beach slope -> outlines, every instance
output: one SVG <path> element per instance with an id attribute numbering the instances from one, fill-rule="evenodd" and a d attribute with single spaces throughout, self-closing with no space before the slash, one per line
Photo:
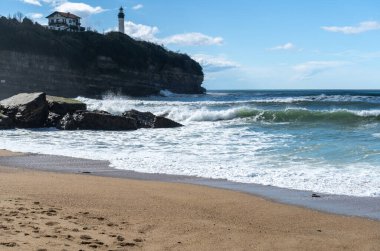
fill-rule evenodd
<path id="1" fill-rule="evenodd" d="M 302 208 L 275 203 L 261 198 L 237 192 L 192 185 L 88 176 L 81 174 L 64 174 L 26 170 L 18 168 L 0 167 L 0 250 L 36 250 L 40 249 L 55 250 L 116 250 L 377 250 L 380 246 L 380 222 L 359 218 L 333 215 Z M 12 153 L 1 151 L 0 156 L 11 155 Z"/>

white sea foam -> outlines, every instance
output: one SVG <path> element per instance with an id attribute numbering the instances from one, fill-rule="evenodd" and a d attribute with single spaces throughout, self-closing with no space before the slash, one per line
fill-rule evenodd
<path id="1" fill-rule="evenodd" d="M 332 165 L 324 161 L 297 159 L 285 153 L 277 153 L 272 150 L 279 145 L 285 146 L 293 137 L 284 133 L 278 135 L 251 131 L 246 127 L 228 129 L 219 124 L 202 124 L 202 126 L 192 125 L 183 128 L 172 130 L 141 130 L 130 132 L 54 131 L 30 131 L 26 130 L 0 131 L 1 142 L 0 147 L 16 151 L 52 154 L 103 160 L 109 160 L 112 167 L 150 173 L 162 173 L 227 179 L 233 181 L 253 183 L 320 192 L 361 196 L 380 196 L 380 173 L 376 167 L 368 164 Z"/>
<path id="2" fill-rule="evenodd" d="M 345 110 L 345 111 L 356 114 L 357 115 L 363 117 L 367 117 L 380 116 L 380 110 L 365 110 L 355 111 Z"/>
<path id="3" fill-rule="evenodd" d="M 359 102 L 376 103 L 380 104 L 380 97 L 357 96 L 343 95 L 326 95 L 295 97 L 281 97 L 275 98 L 261 97 L 263 98 L 255 97 L 256 98 L 249 97 L 236 100 L 228 98 L 223 99 L 227 94 L 219 93 L 214 93 L 207 95 L 211 98 L 205 98 L 204 96 L 190 95 L 182 95 L 171 93 L 170 91 L 164 90 L 159 93 L 164 97 L 152 97 L 149 99 L 141 100 L 135 99 L 120 95 L 109 94 L 104 96 L 102 101 L 80 97 L 79 96 L 78 100 L 88 103 L 90 107 L 94 105 L 99 106 L 103 105 L 106 107 L 113 107 L 113 109 L 118 109 L 112 105 L 123 103 L 123 105 L 134 106 L 182 106 L 186 105 L 199 106 L 219 106 L 223 105 L 228 106 L 241 106 L 258 104 L 263 103 L 272 104 L 290 104 L 304 102 L 314 103 L 319 102 Z M 168 100 L 167 98 L 172 98 L 172 100 Z"/>
<path id="4" fill-rule="evenodd" d="M 160 96 L 161 95 L 165 97 L 170 97 L 178 95 L 168 90 L 161 90 L 160 92 Z"/>
<path id="5" fill-rule="evenodd" d="M 110 161 L 112 167 L 150 173 L 163 173 L 227 179 L 233 181 L 253 183 L 320 192 L 361 196 L 380 196 L 379 148 L 379 125 L 375 122 L 368 126 L 345 128 L 346 123 L 323 127 L 305 125 L 292 127 L 282 116 L 288 116 L 293 119 L 308 116 L 326 116 L 326 122 L 331 120 L 330 114 L 337 114 L 338 119 L 348 116 L 358 120 L 380 116 L 380 110 L 353 110 L 340 108 L 328 110 L 324 107 L 316 111 L 308 109 L 302 105 L 294 107 L 287 104 L 310 99 L 309 97 L 272 98 L 270 102 L 283 102 L 283 104 L 261 108 L 251 97 L 246 100 L 212 100 L 194 96 L 181 98 L 176 96 L 167 98 L 157 97 L 141 100 L 111 95 L 102 100 L 78 98 L 86 103 L 91 110 L 105 110 L 112 113 L 119 114 L 130 109 L 137 109 L 143 111 L 150 111 L 156 114 L 163 114 L 186 125 L 181 128 L 168 130 L 164 129 L 151 130 L 145 129 L 129 132 L 33 130 L 20 130 L 0 131 L 0 147 L 16 151 L 61 155 Z M 332 97 L 320 95 L 319 99 L 342 99 L 342 97 Z M 228 93 L 211 96 L 224 99 Z M 271 98 L 261 98 L 261 102 Z M 260 120 L 268 123 L 255 123 Z"/>
<path id="6" fill-rule="evenodd" d="M 375 136 L 373 137 L 380 138 L 380 133 L 375 133 L 371 135 Z"/>
<path id="7" fill-rule="evenodd" d="M 347 115 L 355 115 L 361 117 L 380 117 L 380 109 L 376 110 L 358 110 L 342 109 L 320 110 L 316 111 L 310 110 L 304 107 L 284 107 L 283 110 L 268 110 L 268 108 L 258 108 L 256 104 L 251 101 L 186 101 L 188 102 L 181 101 L 153 100 L 139 100 L 118 96 L 111 96 L 103 100 L 97 100 L 79 97 L 78 100 L 85 102 L 90 110 L 104 110 L 114 114 L 120 114 L 131 109 L 137 109 L 143 111 L 150 111 L 158 115 L 167 114 L 169 118 L 183 122 L 196 121 L 213 121 L 239 119 L 247 117 L 251 117 L 258 120 L 262 119 L 262 115 L 266 115 L 266 119 L 272 114 L 273 119 L 278 117 L 282 111 L 292 116 L 290 119 L 297 120 L 296 111 L 306 111 L 300 115 L 303 120 L 308 113 L 311 116 L 324 113 L 331 119 L 334 113 L 340 116 L 344 113 Z M 298 98 L 286 98 L 294 101 Z M 287 100 L 283 97 L 282 101 Z M 284 121 L 281 122 L 286 122 L 286 115 Z M 218 108 L 225 107 L 222 109 Z"/>

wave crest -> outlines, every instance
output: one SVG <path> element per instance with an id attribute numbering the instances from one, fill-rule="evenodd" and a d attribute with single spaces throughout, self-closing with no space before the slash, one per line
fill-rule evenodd
<path id="1" fill-rule="evenodd" d="M 342 110 L 320 111 L 315 111 L 304 109 L 269 110 L 263 110 L 246 107 L 242 107 L 240 108 L 230 109 L 218 111 L 214 111 L 205 109 L 195 110 L 177 110 L 169 112 L 169 117 L 182 121 L 195 121 L 199 122 L 204 121 L 217 121 L 250 118 L 258 122 L 319 122 L 352 123 L 380 121 L 380 110 L 368 110 L 364 111 Z"/>

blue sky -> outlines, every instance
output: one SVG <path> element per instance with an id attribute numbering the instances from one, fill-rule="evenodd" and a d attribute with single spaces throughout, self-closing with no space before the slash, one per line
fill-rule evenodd
<path id="1" fill-rule="evenodd" d="M 207 0 L 166 0 L 160 1 L 152 0 L 0 0 L 0 15 L 7 16 L 19 11 L 41 23 L 46 23 L 44 17 L 54 10 L 59 10 L 75 13 L 83 17 L 82 23 L 100 32 L 110 31 L 117 26 L 117 9 L 122 5 L 126 12 L 126 32 L 137 39 L 147 40 L 164 45 L 171 50 L 187 53 L 203 65 L 206 74 L 205 87 L 211 89 L 332 89 L 380 88 L 380 0 L 316 0 L 312 1 L 292 0 Z"/>

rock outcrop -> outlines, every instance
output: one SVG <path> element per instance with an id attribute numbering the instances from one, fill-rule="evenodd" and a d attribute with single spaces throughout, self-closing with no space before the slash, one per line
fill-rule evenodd
<path id="1" fill-rule="evenodd" d="M 58 127 L 58 126 L 60 122 L 63 117 L 64 116 L 69 113 L 73 113 L 79 110 L 87 110 L 87 106 L 86 104 L 81 102 L 74 99 L 60 97 L 54 96 L 48 96 L 46 97 L 49 107 L 49 113 L 45 126 L 48 127 Z"/>
<path id="2" fill-rule="evenodd" d="M 149 112 L 142 112 L 135 110 L 131 110 L 126 112 L 125 112 L 121 115 L 125 117 L 130 117 L 135 119 L 138 128 L 172 128 L 179 127 L 184 126 L 180 124 L 167 118 L 160 116 L 155 116 L 153 113 Z"/>
<path id="3" fill-rule="evenodd" d="M 138 128 L 153 128 L 155 117 L 155 116 L 153 113 L 149 112 L 142 112 L 135 110 L 131 110 L 123 113 L 122 116 L 126 117 L 130 117 L 135 119 Z"/>
<path id="4" fill-rule="evenodd" d="M 81 102 L 74 99 L 60 97 L 54 96 L 49 96 L 45 96 L 49 106 L 49 111 L 56 114 L 60 115 L 64 115 L 68 113 L 72 113 L 79 110 L 87 110 L 87 106 L 86 104 Z"/>
<path id="5" fill-rule="evenodd" d="M 183 125 L 176 122 L 167 118 L 160 116 L 156 116 L 154 122 L 153 128 L 171 128 L 182 127 Z"/>
<path id="6" fill-rule="evenodd" d="M 133 118 L 131 118 L 120 116 L 116 116 L 105 112 L 97 111 L 92 112 L 90 111 L 78 111 L 72 114 L 68 114 L 64 116 L 59 125 L 59 129 L 68 130 L 107 130 L 118 131 L 135 130 L 137 129 L 136 122 Z"/>
<path id="7" fill-rule="evenodd" d="M 188 55 L 170 51 L 159 45 L 143 41 L 137 41 L 127 35 L 116 32 L 101 34 L 94 32 L 58 32 L 52 31 L 30 21 L 20 22 L 0 16 L 0 34 L 9 34 L 0 38 L 0 99 L 22 92 L 33 92 L 44 91 L 50 95 L 61 96 L 75 98 L 79 96 L 92 97 L 96 98 L 110 92 L 118 94 L 133 96 L 144 96 L 157 94 L 162 90 L 168 90 L 175 93 L 192 94 L 200 94 L 206 92 L 202 85 L 204 78 L 202 67 Z"/>
<path id="8" fill-rule="evenodd" d="M 0 130 L 9 129 L 10 129 L 14 128 L 14 124 L 12 120 L 13 119 L 11 119 L 7 116 L 0 113 Z"/>
<path id="9" fill-rule="evenodd" d="M 50 95 L 62 96 L 72 98 L 80 96 L 95 98 L 100 98 L 103 94 L 112 93 L 133 96 L 140 96 L 157 95 L 162 90 L 168 90 L 175 93 L 201 94 L 205 91 L 201 86 L 203 79 L 203 75 L 198 75 L 190 73 L 175 67 L 163 69 L 160 72 L 151 70 L 143 71 L 120 67 L 114 61 L 113 63 L 118 70 L 103 69 L 104 65 L 100 63 L 101 59 L 91 63 L 86 70 L 73 68 L 67 60 L 60 58 L 42 55 L 21 53 L 12 51 L 1 51 L 0 47 L 0 87 L 2 90 L 0 93 L 0 98 L 5 98 L 21 92 L 34 92 L 43 90 Z"/>
<path id="10" fill-rule="evenodd" d="M 46 97 L 46 93 L 22 93 L 1 101 L 0 102 L 0 129 L 25 128 L 31 128 L 54 127 L 64 130 L 104 130 L 121 131 L 136 130 L 142 128 L 173 128 L 182 126 L 181 124 L 161 116 L 156 116 L 149 112 L 141 112 L 134 110 L 126 112 L 121 116 L 114 115 L 104 111 L 86 111 L 86 104 L 75 100 L 59 97 Z"/>
<path id="11" fill-rule="evenodd" d="M 21 128 L 34 128 L 43 127 L 47 119 L 49 111 L 48 110 L 48 103 L 46 100 L 46 93 L 22 93 L 1 101 L 0 102 L 0 111 L 14 122 L 15 126 Z"/>

